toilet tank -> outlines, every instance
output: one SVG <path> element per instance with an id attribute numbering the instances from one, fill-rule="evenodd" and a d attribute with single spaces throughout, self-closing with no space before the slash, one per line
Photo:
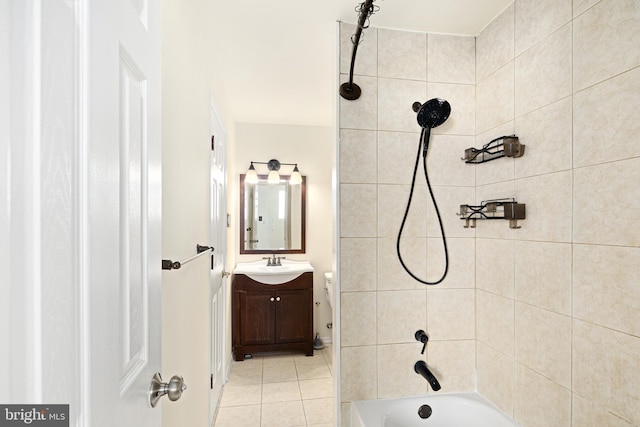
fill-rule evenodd
<path id="1" fill-rule="evenodd" d="M 332 310 L 333 310 L 334 306 L 335 290 L 333 279 L 333 275 L 332 272 L 326 272 L 324 273 L 325 279 L 325 284 L 326 298 Z"/>

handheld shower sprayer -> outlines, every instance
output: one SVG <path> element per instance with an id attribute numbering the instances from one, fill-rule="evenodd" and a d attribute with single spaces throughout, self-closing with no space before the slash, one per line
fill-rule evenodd
<path id="1" fill-rule="evenodd" d="M 441 283 L 447 275 L 449 264 L 446 240 L 443 224 L 435 198 L 429 180 L 427 169 L 427 158 L 431 129 L 442 125 L 448 118 L 451 112 L 451 107 L 447 100 L 437 98 L 433 98 L 422 104 L 416 101 L 412 106 L 413 111 L 417 113 L 417 122 L 421 126 L 422 130 L 419 143 L 408 202 L 398 234 L 396 245 L 397 255 L 402 266 L 409 275 L 417 281 L 426 285 L 435 285 Z M 444 250 L 445 260 L 445 268 L 443 274 L 438 280 L 431 282 L 422 279 L 418 277 L 407 267 L 402 258 L 400 248 L 401 237 L 409 211 L 413 195 L 418 167 L 420 159 L 422 153 L 423 167 L 427 187 L 436 212 L 441 232 Z"/>

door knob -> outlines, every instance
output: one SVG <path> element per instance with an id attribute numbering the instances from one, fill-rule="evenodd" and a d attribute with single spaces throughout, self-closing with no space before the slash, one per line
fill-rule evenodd
<path id="1" fill-rule="evenodd" d="M 153 377 L 150 389 L 150 397 L 149 401 L 152 408 L 156 407 L 158 402 L 162 396 L 167 395 L 171 401 L 177 401 L 181 397 L 183 392 L 188 388 L 181 376 L 175 375 L 172 377 L 168 383 L 163 383 L 160 373 L 156 373 Z"/>

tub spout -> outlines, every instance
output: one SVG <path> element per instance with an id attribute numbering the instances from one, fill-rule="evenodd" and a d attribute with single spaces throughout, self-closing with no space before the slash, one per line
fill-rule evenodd
<path id="1" fill-rule="evenodd" d="M 415 372 L 419 374 L 425 378 L 430 385 L 433 391 L 438 391 L 441 387 L 437 379 L 429 369 L 424 361 L 417 361 L 414 366 Z"/>

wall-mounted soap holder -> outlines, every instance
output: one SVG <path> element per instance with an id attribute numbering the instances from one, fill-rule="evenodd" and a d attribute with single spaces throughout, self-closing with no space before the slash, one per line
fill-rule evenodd
<path id="1" fill-rule="evenodd" d="M 524 156 L 525 145 L 520 143 L 518 137 L 514 135 L 509 136 L 503 136 L 496 138 L 484 145 L 481 149 L 469 148 L 465 150 L 465 155 L 462 159 L 465 163 L 474 164 L 482 163 L 503 157 L 511 157 L 516 158 Z"/>
<path id="2" fill-rule="evenodd" d="M 460 211 L 457 215 L 461 216 L 460 220 L 465 220 L 464 228 L 476 228 L 476 220 L 489 220 L 502 219 L 509 220 L 509 227 L 512 229 L 518 229 L 522 227 L 517 225 L 517 221 L 526 219 L 526 208 L 525 204 L 516 202 L 512 197 L 508 199 L 498 199 L 482 201 L 480 205 L 460 205 Z"/>

